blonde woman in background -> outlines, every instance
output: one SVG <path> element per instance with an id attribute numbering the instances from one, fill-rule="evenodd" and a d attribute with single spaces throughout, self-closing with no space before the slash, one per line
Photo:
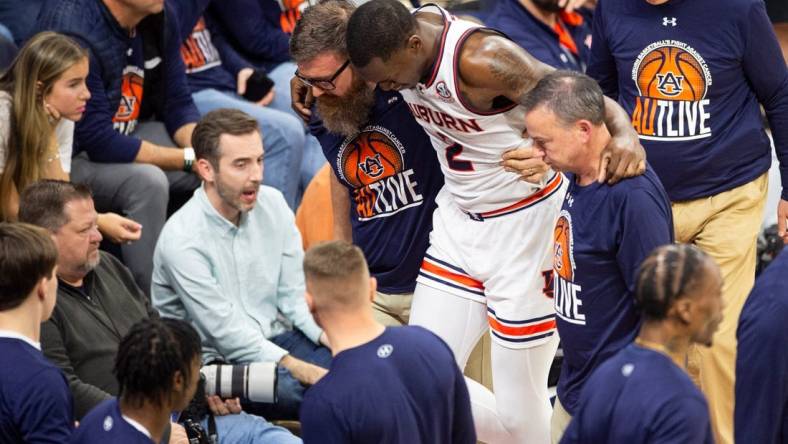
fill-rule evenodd
<path id="1" fill-rule="evenodd" d="M 53 32 L 43 32 L 32 37 L 20 51 L 10 67 L 0 78 L 0 220 L 13 221 L 17 218 L 19 193 L 28 185 L 42 179 L 69 180 L 74 125 L 83 115 L 90 93 L 85 83 L 89 67 L 87 51 L 70 38 Z M 113 213 L 103 213 L 98 216 L 98 226 L 103 235 L 117 243 L 130 242 L 139 239 L 142 227 L 138 223 Z"/>

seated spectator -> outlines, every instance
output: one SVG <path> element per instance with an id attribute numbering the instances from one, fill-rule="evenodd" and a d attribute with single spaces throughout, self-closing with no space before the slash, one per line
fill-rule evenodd
<path id="1" fill-rule="evenodd" d="M 290 59 L 289 48 L 290 35 L 283 29 L 291 27 L 286 17 L 283 21 L 282 8 L 289 9 L 302 7 L 297 0 L 212 0 L 208 11 L 208 15 L 217 30 L 236 51 L 258 69 L 265 70 L 268 77 L 275 83 L 275 93 L 269 107 L 284 112 L 295 114 L 291 106 L 290 80 L 297 67 Z M 307 135 L 305 143 L 300 176 L 300 187 L 301 193 L 307 187 L 311 179 L 326 161 L 319 143 L 312 135 Z"/>
<path id="2" fill-rule="evenodd" d="M 183 410 L 194 396 L 200 379 L 200 339 L 193 327 L 185 322 L 173 319 L 147 320 L 136 322 L 120 341 L 113 371 L 119 383 L 119 397 L 106 400 L 90 411 L 81 422 L 72 439 L 73 444 L 91 444 L 120 443 L 129 444 L 160 443 L 164 438 L 170 424 L 171 413 Z"/>
<path id="3" fill-rule="evenodd" d="M 145 228 L 139 241 L 121 246 L 123 259 L 133 272 L 136 282 L 146 293 L 150 291 L 150 279 L 155 242 L 165 221 L 171 191 L 174 197 L 188 197 L 200 182 L 192 172 L 193 150 L 189 148 L 191 133 L 199 115 L 190 95 L 180 54 L 177 26 L 165 26 L 168 21 L 178 19 L 162 2 L 123 2 L 107 0 L 53 0 L 44 3 L 36 24 L 39 30 L 52 30 L 69 35 L 89 51 L 90 67 L 86 82 L 91 95 L 83 117 L 75 128 L 75 147 L 71 173 L 73 181 L 89 184 L 96 193 L 94 197 L 99 211 L 118 211 L 141 224 Z M 186 149 L 173 148 L 176 144 Z"/>
<path id="4" fill-rule="evenodd" d="M 306 385 L 313 384 L 326 373 L 325 367 L 330 363 L 330 352 L 324 347 L 325 337 L 310 315 L 302 296 L 304 292 L 301 241 L 292 213 L 279 192 L 267 186 L 261 186 L 263 147 L 256 120 L 238 110 L 220 109 L 209 113 L 200 121 L 193 136 L 198 172 L 204 180 L 203 186 L 166 224 L 156 249 L 152 294 L 153 302 L 161 315 L 189 320 L 196 326 L 202 337 L 204 360 L 208 363 L 220 361 L 236 364 L 259 362 L 278 362 L 277 405 L 268 405 L 253 411 L 267 418 L 295 418 Z"/>
<path id="5" fill-rule="evenodd" d="M 611 444 L 616 443 L 713 443 L 708 407 L 704 396 L 691 380 L 685 369 L 686 356 L 690 346 L 694 344 L 709 346 L 722 318 L 722 280 L 719 268 L 711 258 L 696 247 L 686 244 L 673 244 L 660 247 L 645 259 L 638 272 L 635 296 L 643 321 L 638 336 L 634 342 L 600 365 L 587 381 L 571 423 L 562 438 L 561 443 Z"/>
<path id="6" fill-rule="evenodd" d="M 533 140 L 536 154 L 554 169 L 566 175 L 569 185 L 555 229 L 553 282 L 556 322 L 563 349 L 563 360 L 551 425 L 552 442 L 557 443 L 570 420 L 587 379 L 598 366 L 634 340 L 640 324 L 640 317 L 635 307 L 634 294 L 637 268 L 655 248 L 673 242 L 672 216 L 669 198 L 654 171 L 649 167 L 644 174 L 609 185 L 596 181 L 603 150 L 611 138 L 604 122 L 604 95 L 595 80 L 577 72 L 561 70 L 546 75 L 530 93 L 524 105 L 526 129 Z"/>
<path id="7" fill-rule="evenodd" d="M 85 186 L 59 181 L 42 181 L 29 186 L 22 194 L 20 206 L 20 220 L 48 229 L 54 239 L 60 253 L 58 257 L 58 302 L 50 319 L 41 326 L 44 355 L 65 373 L 73 397 L 77 418 L 81 418 L 94 407 L 118 394 L 119 385 L 112 373 L 113 363 L 121 338 L 127 334 L 135 323 L 147 319 L 155 319 L 159 316 L 151 307 L 148 299 L 135 283 L 129 270 L 113 256 L 97 249 L 101 238 L 95 226 L 96 215 L 89 189 Z M 279 442 L 288 442 L 293 437 L 289 433 L 258 418 L 243 413 L 226 415 L 241 412 L 237 400 L 223 401 L 217 397 L 212 397 L 207 404 L 215 415 L 225 415 L 215 418 L 220 443 L 248 443 L 277 434 L 284 436 Z"/>
<path id="8" fill-rule="evenodd" d="M 25 224 L 1 223 L 0 228 L 0 353 L 3 361 L 0 371 L 0 440 L 6 443 L 62 443 L 67 441 L 73 430 L 72 401 L 65 378 L 60 370 L 44 358 L 40 350 L 39 338 L 41 322 L 48 319 L 55 305 L 57 285 L 55 270 L 57 258 L 57 249 L 45 230 Z"/>
<path id="9" fill-rule="evenodd" d="M 0 78 L 0 219 L 16 220 L 19 202 L 18 191 L 40 179 L 61 179 L 68 180 L 70 172 L 74 123 L 82 117 L 86 103 L 91 96 L 84 82 L 88 73 L 88 56 L 86 51 L 66 36 L 50 32 L 43 32 L 35 36 L 24 46 L 12 65 Z M 135 222 L 113 213 L 99 214 L 98 228 L 114 242 L 127 243 L 139 239 L 142 227 Z"/>
<path id="10" fill-rule="evenodd" d="M 734 429 L 736 443 L 785 444 L 788 440 L 788 352 L 788 283 L 788 249 L 784 249 L 759 277 L 742 310 L 737 331 L 737 358 L 735 381 Z"/>
<path id="11" fill-rule="evenodd" d="M 373 318 L 372 303 L 375 296 L 376 280 L 370 276 L 362 251 L 346 241 L 335 241 L 318 245 L 307 252 L 304 262 L 307 291 L 307 303 L 317 322 L 325 329 L 334 357 L 330 372 L 306 393 L 301 411 L 302 433 L 306 443 L 475 443 L 476 439 L 467 387 L 450 349 L 439 337 L 419 326 L 386 327 Z"/>
<path id="12" fill-rule="evenodd" d="M 266 173 L 264 183 L 282 191 L 289 206 L 294 209 L 299 189 L 301 165 L 306 136 L 302 122 L 290 112 L 280 111 L 269 106 L 274 96 L 273 81 L 268 78 L 263 70 L 257 70 L 245 60 L 224 40 L 216 26 L 208 26 L 209 17 L 204 18 L 203 13 L 210 0 L 177 1 L 181 23 L 181 36 L 183 40 L 181 52 L 194 102 L 201 114 L 220 108 L 235 108 L 253 116 L 258 122 L 266 149 L 264 159 Z M 247 91 L 261 94 L 252 101 L 243 96 Z"/>
<path id="13" fill-rule="evenodd" d="M 556 68 L 584 72 L 589 61 L 592 30 L 590 22 L 579 12 L 567 12 L 559 4 L 559 0 L 498 0 L 486 21 L 486 25 L 502 32 L 540 61 Z"/>

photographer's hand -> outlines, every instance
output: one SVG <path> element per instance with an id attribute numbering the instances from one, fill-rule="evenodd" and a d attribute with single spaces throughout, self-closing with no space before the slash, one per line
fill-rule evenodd
<path id="1" fill-rule="evenodd" d="M 327 370 L 323 368 L 301 360 L 290 355 L 286 355 L 280 360 L 279 364 L 289 370 L 293 377 L 303 384 L 306 385 L 313 385 L 319 381 L 327 372 Z"/>
<path id="2" fill-rule="evenodd" d="M 220 397 L 216 395 L 212 395 L 210 396 L 206 396 L 208 407 L 215 416 L 224 416 L 230 414 L 237 414 L 242 411 L 239 398 L 235 398 L 224 400 Z"/>
<path id="3" fill-rule="evenodd" d="M 168 444 L 189 444 L 189 440 L 186 432 L 183 426 L 177 423 L 171 423 L 171 429 L 170 436 Z"/>

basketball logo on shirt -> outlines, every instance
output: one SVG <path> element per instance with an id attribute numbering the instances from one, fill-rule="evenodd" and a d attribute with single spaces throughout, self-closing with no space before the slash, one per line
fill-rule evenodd
<path id="1" fill-rule="evenodd" d="M 221 65 L 221 59 L 218 51 L 212 41 L 210 32 L 206 27 L 204 19 L 201 16 L 193 29 L 191 34 L 182 44 L 180 50 L 181 56 L 186 69 L 187 74 L 197 73 Z"/>
<path id="2" fill-rule="evenodd" d="M 575 283 L 575 277 L 574 244 L 571 215 L 568 211 L 562 209 L 554 229 L 554 240 L 553 263 L 554 275 L 553 294 L 556 313 L 562 320 L 575 324 L 586 325 L 585 315 L 582 313 L 581 286 Z"/>
<path id="3" fill-rule="evenodd" d="M 144 75 L 144 71 L 137 66 L 129 65 L 124 69 L 121 87 L 121 96 L 119 105 L 115 115 L 112 120 L 114 129 L 119 132 L 126 135 L 130 134 L 135 128 L 140 112 L 143 95 Z"/>
<path id="4" fill-rule="evenodd" d="M 103 429 L 108 432 L 113 428 L 114 422 L 112 417 L 110 416 L 106 416 L 103 422 Z"/>
<path id="5" fill-rule="evenodd" d="M 639 93 L 635 100 L 632 123 L 641 138 L 651 140 L 691 140 L 712 136 L 708 121 L 711 115 L 707 112 L 709 101 L 706 97 L 712 82 L 710 71 L 704 59 L 691 47 L 683 42 L 672 40 L 664 40 L 650 44 L 640 53 L 633 66 L 632 78 Z"/>
<path id="6" fill-rule="evenodd" d="M 405 150 L 401 143 L 388 129 L 378 126 L 368 126 L 357 134 L 345 140 L 339 150 L 337 170 L 341 179 L 354 188 L 355 209 L 360 221 L 390 215 L 407 208 L 420 205 L 424 199 L 418 192 L 413 170 L 405 169 L 404 158 Z"/>

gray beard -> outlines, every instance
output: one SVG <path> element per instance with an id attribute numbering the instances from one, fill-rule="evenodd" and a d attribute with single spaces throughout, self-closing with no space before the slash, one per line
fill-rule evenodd
<path id="1" fill-rule="evenodd" d="M 375 100 L 374 89 L 368 87 L 362 80 L 355 83 L 343 97 L 324 95 L 316 99 L 316 107 L 324 125 L 330 132 L 344 136 L 354 136 L 368 120 L 370 112 Z"/>

